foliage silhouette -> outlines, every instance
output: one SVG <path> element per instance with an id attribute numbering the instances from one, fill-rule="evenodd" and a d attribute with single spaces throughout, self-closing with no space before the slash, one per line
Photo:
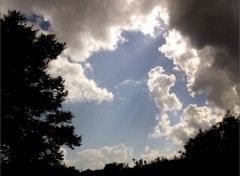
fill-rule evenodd
<path id="1" fill-rule="evenodd" d="M 67 91 L 64 88 L 64 80 L 60 77 L 51 77 L 46 70 L 50 61 L 54 60 L 65 49 L 65 43 L 59 43 L 55 38 L 55 34 L 47 34 L 49 35 L 39 34 L 33 27 L 26 24 L 25 19 L 19 12 L 13 11 L 9 11 L 1 20 L 2 51 L 1 64 L 2 85 L 1 89 L 2 111 L 1 123 L 2 121 L 1 138 L 1 162 L 6 169 L 14 166 L 23 167 L 30 165 L 53 166 L 60 166 L 63 159 L 63 155 L 60 148 L 63 144 L 73 149 L 75 145 L 80 147 L 81 137 L 74 133 L 74 128 L 71 124 L 71 121 L 74 116 L 71 112 L 61 110 L 61 104 L 67 95 Z"/>
<path id="2" fill-rule="evenodd" d="M 158 175 L 162 176 L 177 175 L 183 175 L 187 176 L 198 175 L 212 176 L 215 175 L 220 176 L 224 175 L 239 176 L 239 135 L 240 115 L 232 115 L 228 113 L 223 119 L 223 120 L 204 132 L 200 129 L 197 136 L 188 140 L 188 141 L 184 146 L 185 151 L 179 151 L 180 156 L 174 156 L 171 160 L 164 157 L 158 157 L 154 160 L 150 161 L 149 163 L 145 162 L 141 159 L 137 162 L 134 158 L 135 165 L 133 168 L 125 167 L 127 168 L 122 167 L 118 167 L 123 165 L 121 164 L 113 163 L 107 164 L 103 170 L 99 170 L 93 171 L 89 170 L 81 172 L 81 176 L 105 176 L 109 175 L 129 176 L 144 175 L 153 176 Z"/>
<path id="3" fill-rule="evenodd" d="M 195 138 L 189 139 L 187 143 L 184 146 L 185 150 L 182 154 L 188 163 L 191 163 L 192 168 L 199 169 L 200 165 L 214 175 L 218 175 L 227 170 L 227 175 L 238 175 L 239 169 L 239 132 L 240 119 L 239 115 L 235 117 L 228 113 L 227 113 L 223 120 L 215 125 L 211 127 L 211 129 L 203 132 L 200 128 L 198 135 Z M 199 171 L 200 173 L 203 171 Z"/>
<path id="4" fill-rule="evenodd" d="M 8 164 L 4 164 L 2 167 L 2 175 L 12 176 L 13 175 L 18 175 L 23 176 L 21 175 L 28 176 L 41 176 L 45 175 L 64 176 L 79 176 L 80 174 L 80 172 L 73 167 L 68 167 L 64 165 L 56 165 L 52 166 L 39 164 L 23 165 Z"/>

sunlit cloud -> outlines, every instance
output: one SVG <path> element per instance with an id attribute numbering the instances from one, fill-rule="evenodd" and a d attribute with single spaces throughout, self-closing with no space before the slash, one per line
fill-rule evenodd
<path id="1" fill-rule="evenodd" d="M 78 160 L 80 159 L 76 159 L 72 160 L 74 159 L 69 159 L 68 156 L 67 149 L 66 149 L 63 147 L 61 147 L 60 150 L 61 151 L 63 156 L 63 160 L 62 163 L 67 165 L 68 166 L 73 166 L 80 161 Z"/>
<path id="2" fill-rule="evenodd" d="M 155 127 L 152 134 L 149 136 L 155 138 L 164 136 L 173 141 L 177 144 L 184 144 L 188 139 L 196 136 L 200 129 L 203 131 L 208 129 L 213 125 L 222 120 L 222 118 L 224 115 L 224 111 L 220 109 L 216 108 L 213 108 L 205 106 L 199 107 L 195 104 L 191 104 L 183 110 L 183 113 L 180 119 L 180 120 L 181 121 L 174 125 L 170 125 L 170 120 L 168 115 L 167 114 L 159 115 L 155 118 L 158 123 Z"/>
<path id="3" fill-rule="evenodd" d="M 174 157 L 175 156 L 179 156 L 179 153 L 177 151 L 173 150 L 169 150 L 167 149 L 162 151 L 157 149 L 150 149 L 149 145 L 148 147 L 147 145 L 144 152 L 141 156 L 141 159 L 145 160 L 146 162 L 147 160 L 147 163 L 151 162 L 156 161 L 157 158 L 161 159 L 162 157 L 170 159 Z"/>
<path id="4" fill-rule="evenodd" d="M 27 3 L 19 3 L 19 1 L 7 1 L 3 0 L 0 8 L 3 13 L 7 13 L 7 9 L 15 9 L 20 11 L 30 17 L 35 14 L 38 16 L 41 21 L 46 21 L 50 24 L 49 31 L 55 33 L 59 41 L 67 43 L 67 47 L 63 53 L 63 57 L 51 63 L 49 73 L 55 75 L 56 71 L 64 78 L 66 87 L 69 91 L 69 94 L 67 98 L 68 102 L 95 101 L 99 103 L 113 100 L 113 94 L 107 91 L 107 89 L 98 87 L 95 81 L 86 76 L 87 72 L 89 72 L 91 68 L 86 64 L 83 66 L 80 62 L 86 62 L 89 57 L 94 53 L 104 50 L 115 50 L 121 42 L 125 42 L 126 39 L 122 37 L 122 31 L 140 31 L 146 35 L 154 36 L 156 28 L 160 29 L 162 23 L 158 17 L 160 8 L 159 7 L 160 1 L 149 1 L 148 3 L 137 1 L 128 1 L 130 0 L 116 1 L 103 0 L 100 2 L 97 0 L 92 0 L 91 2 L 83 1 L 62 1 L 64 0 L 52 1 L 31 1 Z M 72 62 L 70 64 L 69 60 L 64 58 L 64 56 L 71 58 Z M 40 24 L 38 19 L 36 25 Z"/>
<path id="5" fill-rule="evenodd" d="M 20 3 L 16 1 L 3 1 L 1 9 L 4 13 L 8 9 L 13 9 L 20 10 L 28 15 L 35 14 L 42 16 L 44 20 L 49 22 L 51 26 L 51 30 L 55 33 L 60 41 L 67 42 L 67 49 L 65 50 L 65 54 L 69 55 L 76 61 L 84 61 L 95 52 L 103 50 L 113 50 L 117 48 L 118 43 L 125 40 L 121 35 L 122 30 L 133 31 L 135 30 L 143 32 L 144 34 L 154 36 L 155 28 L 159 28 L 161 24 L 159 18 L 159 5 L 162 1 L 148 1 L 148 3 L 137 1 L 131 1 L 127 0 L 117 1 L 102 0 L 100 3 L 98 0 L 92 0 L 91 2 L 81 1 L 71 1 L 58 0 L 48 1 L 42 0 L 44 1 L 31 1 L 27 3 Z"/>
<path id="6" fill-rule="evenodd" d="M 164 74 L 165 70 L 161 67 L 156 67 L 149 72 L 149 79 L 147 83 L 148 85 L 150 95 L 154 98 L 155 101 L 157 106 L 161 112 L 162 113 L 169 111 L 172 111 L 176 113 L 176 111 L 181 109 L 182 108 L 182 104 L 174 93 L 170 93 L 170 89 L 175 83 L 175 77 L 173 74 L 169 75 Z"/>
<path id="7" fill-rule="evenodd" d="M 51 62 L 49 66 L 48 71 L 51 75 L 56 76 L 60 75 L 64 78 L 65 82 L 66 89 L 68 90 L 67 102 L 71 103 L 76 102 L 80 102 L 85 101 L 90 102 L 94 101 L 100 103 L 104 101 L 112 101 L 114 97 L 112 93 L 107 91 L 105 88 L 100 88 L 94 80 L 87 78 L 85 74 L 86 70 L 86 69 L 91 71 L 91 67 L 89 64 L 85 64 L 83 68 L 81 64 L 76 63 L 72 63 L 67 60 L 67 58 L 63 57 L 59 57 L 58 59 Z"/>
<path id="8" fill-rule="evenodd" d="M 105 165 L 106 164 L 114 162 L 121 163 L 123 162 L 126 163 L 130 162 L 132 158 L 133 149 L 132 148 L 120 143 L 120 144 L 112 146 L 104 146 L 98 149 L 88 149 L 78 152 L 79 162 L 75 163 L 74 164 L 74 165 L 76 168 L 84 170 L 89 169 L 103 169 Z"/>
<path id="9" fill-rule="evenodd" d="M 189 46 L 189 42 L 187 38 L 182 37 L 182 36 L 178 31 L 174 30 L 171 30 L 166 33 L 162 36 L 166 39 L 166 43 L 160 47 L 159 46 L 159 51 L 165 55 L 168 58 L 173 61 L 173 63 L 175 66 L 174 70 L 183 72 L 186 75 L 189 89 L 191 87 L 195 80 L 195 76 L 198 69 L 200 63 L 200 59 L 198 55 L 197 50 L 194 49 Z"/>

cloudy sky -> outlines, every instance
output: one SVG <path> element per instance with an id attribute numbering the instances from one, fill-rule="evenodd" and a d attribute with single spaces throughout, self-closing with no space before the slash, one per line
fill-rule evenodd
<path id="1" fill-rule="evenodd" d="M 138 159 L 142 158 L 149 160 L 161 155 L 170 157 L 176 153 L 189 138 L 197 134 L 200 127 L 203 131 L 219 121 L 228 109 L 240 110 L 239 57 L 239 0 L 228 1 L 224 0 L 186 0 L 182 1 L 174 0 L 54 0 L 0 0 L 0 8 L 1 14 L 6 14 L 9 9 L 19 10 L 44 33 L 54 33 L 59 41 L 67 43 L 67 49 L 54 61 L 49 64 L 48 72 L 54 76 L 61 75 L 65 80 L 65 87 L 70 92 L 63 105 L 64 109 L 69 110 L 75 115 L 73 122 L 76 128 L 76 133 L 82 135 L 82 143 L 81 147 L 71 150 L 63 146 L 62 150 L 65 155 L 64 162 L 79 169 L 94 169 L 103 168 L 106 163 L 115 162 L 128 162 L 131 166 L 133 158 Z"/>

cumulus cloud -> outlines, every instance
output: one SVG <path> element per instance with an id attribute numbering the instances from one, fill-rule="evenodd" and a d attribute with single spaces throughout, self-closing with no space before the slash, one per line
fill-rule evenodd
<path id="1" fill-rule="evenodd" d="M 164 136 L 172 140 L 177 143 L 185 143 L 190 137 L 194 137 L 197 134 L 199 129 L 206 130 L 219 121 L 224 114 L 222 110 L 234 108 L 239 111 L 240 98 L 239 69 L 239 17 L 238 2 L 234 0 L 229 3 L 222 0 L 216 0 L 210 1 L 204 0 L 200 2 L 196 0 L 187 0 L 183 2 L 175 0 L 168 0 L 167 5 L 166 18 L 165 22 L 168 26 L 168 30 L 163 36 L 165 39 L 166 43 L 159 47 L 159 51 L 172 61 L 175 66 L 174 70 L 179 71 L 186 75 L 188 91 L 192 95 L 204 93 L 207 97 L 206 106 L 199 107 L 191 104 L 184 110 L 179 123 L 171 126 L 168 114 L 162 113 L 156 117 L 157 124 L 154 129 L 150 137 L 157 137 Z M 158 99 L 162 99 L 165 95 L 155 94 Z M 156 100 L 156 106 L 161 107 L 157 101 Z M 149 88 L 150 94 L 154 91 Z M 156 89 L 161 87 L 161 85 L 157 85 Z M 173 112 L 173 109 L 168 110 Z M 148 78 L 150 82 L 151 77 Z M 159 108 L 160 110 L 165 108 Z"/>
<path id="2" fill-rule="evenodd" d="M 160 47 L 159 46 L 159 51 L 163 53 L 166 57 L 173 61 L 173 63 L 175 66 L 174 70 L 183 72 L 187 77 L 188 83 L 188 87 L 192 85 L 195 79 L 195 75 L 198 69 L 200 61 L 197 50 L 192 48 L 191 47 L 187 38 L 185 38 L 181 35 L 179 31 L 173 30 L 171 30 L 167 32 L 169 33 L 165 33 L 163 37 L 165 38 L 166 42 L 165 44 Z"/>
<path id="3" fill-rule="evenodd" d="M 173 126 L 171 130 L 171 134 L 168 136 L 177 142 L 181 142 L 185 143 L 190 137 L 195 137 L 199 131 L 199 129 L 203 130 L 204 131 L 208 129 L 213 125 L 222 120 L 224 113 L 221 109 L 208 107 L 206 106 L 199 107 L 195 104 L 190 104 L 183 112 L 180 123 Z"/>
<path id="4" fill-rule="evenodd" d="M 156 121 L 159 123 L 155 126 L 154 131 L 154 132 L 148 136 L 155 138 L 162 136 L 168 136 L 171 132 L 170 120 L 167 114 L 161 114 L 160 117 L 157 113 L 155 120 L 156 118 Z"/>
<path id="5" fill-rule="evenodd" d="M 100 169 L 104 168 L 105 164 L 112 163 L 112 162 L 125 163 L 131 161 L 132 153 L 132 148 L 130 147 L 128 147 L 123 144 L 118 144 L 120 145 L 109 146 L 105 146 L 101 148 L 97 149 L 88 149 L 78 152 L 79 160 L 79 162 L 75 163 L 74 164 L 76 168 L 85 170 L 89 168 L 90 169 Z"/>
<path id="6" fill-rule="evenodd" d="M 70 0 L 66 1 L 62 0 L 54 0 L 50 1 L 42 0 L 29 1 L 25 3 L 14 0 L 12 1 L 2 0 L 0 9 L 3 14 L 7 12 L 8 9 L 14 9 L 19 10 L 30 17 L 35 14 L 43 21 L 48 22 L 50 25 L 48 31 L 56 34 L 58 40 L 67 43 L 67 47 L 64 51 L 64 56 L 71 58 L 66 60 L 60 59 L 51 63 L 51 67 L 50 71 L 52 75 L 57 72 L 61 72 L 66 81 L 66 88 L 69 89 L 69 93 L 68 100 L 73 102 L 78 101 L 92 101 L 92 100 L 100 102 L 105 101 L 111 101 L 114 96 L 105 89 L 99 88 L 95 82 L 87 77 L 92 68 L 87 65 L 86 63 L 84 68 L 79 62 L 86 62 L 89 57 L 95 52 L 103 50 L 115 50 L 119 43 L 126 41 L 121 35 L 122 31 L 129 30 L 131 31 L 136 30 L 148 35 L 155 36 L 155 30 L 156 28 L 160 29 L 162 22 L 159 18 L 160 6 L 163 0 L 151 0 L 147 2 L 143 1 L 129 0 L 116 1 L 106 0 L 100 0 L 82 1 Z M 163 17 L 165 13 L 161 13 Z M 71 60 L 75 62 L 68 62 Z M 55 66 L 58 68 L 53 68 Z"/>
<path id="7" fill-rule="evenodd" d="M 124 30 L 137 30 L 141 31 L 145 34 L 148 34 L 154 36 L 154 29 L 160 25 L 159 14 L 159 5 L 161 4 L 161 0 L 151 0 L 146 3 L 145 1 L 127 0 L 118 1 L 104 0 L 79 1 L 73 0 L 66 1 L 62 0 L 54 0 L 50 1 L 42 0 L 28 1 L 27 3 L 23 3 L 16 0 L 12 1 L 2 0 L 1 5 L 1 11 L 5 13 L 7 9 L 13 9 L 20 10 L 24 13 L 30 15 L 34 13 L 40 16 L 43 16 L 44 20 L 50 23 L 52 32 L 56 33 L 60 40 L 67 42 L 67 48 L 65 52 L 71 55 L 75 61 L 84 61 L 94 52 L 101 50 L 114 50 L 117 46 L 118 43 L 122 41 L 121 32 Z"/>
<path id="8" fill-rule="evenodd" d="M 66 149 L 62 147 L 60 149 L 61 153 L 62 151 L 63 157 L 63 161 L 62 162 L 68 166 L 72 166 L 79 162 L 79 159 L 75 159 L 75 160 L 68 159 L 68 154 Z"/>
<path id="9" fill-rule="evenodd" d="M 172 60 L 175 66 L 175 70 L 183 72 L 187 76 L 188 88 L 189 92 L 193 95 L 197 93 L 204 93 L 208 96 L 208 100 L 218 106 L 224 109 L 227 109 L 233 106 L 237 107 L 240 103 L 239 87 L 240 85 L 238 82 L 234 82 L 229 76 L 228 72 L 224 69 L 220 69 L 214 66 L 215 58 L 215 53 L 218 52 L 216 49 L 210 46 L 207 46 L 202 49 L 197 49 L 193 48 L 190 42 L 188 37 L 183 37 L 179 31 L 174 30 L 170 30 L 164 36 L 167 42 L 158 49 L 168 58 Z"/>
<path id="10" fill-rule="evenodd" d="M 222 0 L 216 0 L 210 1 L 204 0 L 200 2 L 196 0 L 187 0 L 183 2 L 175 0 L 167 1 L 167 10 L 169 17 L 169 27 L 171 30 L 166 37 L 166 44 L 160 47 L 160 51 L 164 53 L 168 57 L 173 60 L 177 67 L 184 71 L 189 78 L 189 87 L 192 93 L 205 93 L 208 95 L 209 101 L 222 108 L 226 109 L 234 105 L 239 107 L 240 102 L 239 67 L 239 2 L 236 0 L 229 2 Z M 176 51 L 172 50 L 175 46 Z M 179 30 L 178 34 L 175 33 Z"/>
<path id="11" fill-rule="evenodd" d="M 225 110 L 230 109 L 233 107 L 237 110 L 239 110 L 240 100 L 240 91 L 239 93 L 240 84 L 236 82 L 236 83 L 229 79 L 228 74 L 223 70 L 212 67 L 205 67 L 200 70 L 196 73 L 195 81 L 191 88 L 192 91 L 197 93 L 202 92 L 206 93 L 208 96 L 208 101 L 211 102 Z"/>
<path id="12" fill-rule="evenodd" d="M 169 111 L 173 111 L 176 112 L 176 111 L 181 109 L 182 108 L 182 104 L 174 93 L 170 93 L 170 88 L 174 86 L 175 82 L 175 77 L 173 74 L 169 75 L 164 74 L 165 70 L 161 67 L 156 67 L 149 72 L 149 79 L 147 83 L 151 97 L 153 97 L 155 101 L 157 106 L 161 112 L 162 113 Z"/>
<path id="13" fill-rule="evenodd" d="M 203 130 L 203 131 L 208 129 L 213 125 L 222 120 L 224 113 L 221 109 L 217 108 L 213 108 L 205 106 L 199 107 L 195 104 L 190 104 L 189 106 L 185 108 L 182 115 L 180 119 L 180 122 L 176 124 L 171 126 L 170 124 L 170 120 L 167 114 L 165 114 L 161 116 L 157 116 L 156 121 L 157 119 L 158 123 L 154 129 L 153 133 L 149 135 L 151 136 L 149 137 L 157 137 L 164 136 L 172 140 L 176 143 L 185 143 L 189 138 L 194 137 L 195 137 L 199 130 L 199 129 Z"/>
<path id="14" fill-rule="evenodd" d="M 60 75 L 64 78 L 65 82 L 66 89 L 68 90 L 67 102 L 73 102 L 90 101 L 88 102 L 95 101 L 100 103 L 103 101 L 112 101 L 114 97 L 112 93 L 108 92 L 105 88 L 99 88 L 96 82 L 94 80 L 86 78 L 85 71 L 87 70 L 91 70 L 91 66 L 89 64 L 85 64 L 85 65 L 84 69 L 81 64 L 79 64 L 72 62 L 72 63 L 68 61 L 65 57 L 59 57 L 58 59 L 51 62 L 49 66 L 48 71 L 51 75 L 56 76 Z"/>
<path id="15" fill-rule="evenodd" d="M 161 151 L 157 149 L 150 149 L 149 146 L 145 146 L 147 147 L 144 149 L 148 149 L 141 155 L 141 159 L 146 160 L 147 162 L 154 161 L 156 158 L 160 157 L 164 157 L 169 159 L 179 155 L 180 154 L 176 152 L 178 151 L 172 150 L 167 150 Z"/>

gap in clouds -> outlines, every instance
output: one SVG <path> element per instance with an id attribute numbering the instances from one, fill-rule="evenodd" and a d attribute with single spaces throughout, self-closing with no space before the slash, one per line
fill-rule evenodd
<path id="1" fill-rule="evenodd" d="M 170 61 L 161 57 L 161 55 L 158 51 L 158 47 L 161 42 L 159 38 L 155 39 L 137 32 L 125 32 L 124 36 L 129 42 L 122 43 L 114 52 L 110 51 L 104 51 L 94 54 L 89 58 L 89 62 L 93 69 L 93 76 L 100 86 L 106 87 L 109 90 L 116 96 L 118 94 L 125 99 L 119 99 L 116 97 L 114 101 L 110 103 L 103 103 L 97 105 L 93 103 L 77 103 L 70 105 L 65 104 L 65 108 L 71 110 L 78 118 L 74 118 L 74 123 L 78 125 L 77 129 L 79 133 L 83 135 L 83 142 L 84 140 L 84 135 L 86 140 L 80 148 L 86 149 L 91 147 L 96 148 L 105 145 L 111 146 L 117 143 L 121 142 L 129 146 L 134 147 L 134 154 L 141 154 L 144 148 L 146 143 L 149 143 L 148 133 L 150 133 L 155 122 L 154 118 L 157 110 L 153 101 L 149 97 L 146 84 L 146 80 L 149 69 L 153 68 L 160 64 L 169 65 Z M 119 86 L 123 82 L 130 79 L 142 83 L 134 86 L 130 84 L 123 86 Z M 156 147 L 163 143 L 162 138 L 160 143 L 155 141 Z M 119 85 L 118 89 L 115 88 L 115 85 Z M 145 53 L 141 54 L 143 50 L 149 54 Z"/>
<path id="2" fill-rule="evenodd" d="M 153 38 L 147 35 L 146 36 L 140 32 L 131 32 L 125 31 L 121 34 L 127 41 L 121 44 L 120 44 L 116 50 L 111 52 L 107 51 L 102 51 L 92 55 L 89 59 L 89 62 L 92 66 L 97 80 L 101 80 L 103 82 L 99 82 L 99 85 L 109 88 L 109 90 L 113 91 L 115 86 L 117 86 L 126 80 L 132 80 L 137 81 L 146 80 L 147 78 L 148 71 L 158 65 L 165 65 L 171 69 L 171 63 L 168 59 L 164 59 L 158 51 L 158 46 L 164 43 L 164 39 L 161 37 Z"/>
<path id="3" fill-rule="evenodd" d="M 164 151 L 166 148 L 170 150 L 177 151 L 181 146 L 175 144 L 171 141 L 166 141 L 166 138 L 149 138 L 148 134 L 152 132 L 153 128 L 156 124 L 155 115 L 160 113 L 153 100 L 149 97 L 149 93 L 147 87 L 148 71 L 160 65 L 163 66 L 167 74 L 172 74 L 176 75 L 181 73 L 174 71 L 172 61 L 166 58 L 158 51 L 158 47 L 164 43 L 164 38 L 153 38 L 142 34 L 138 32 L 128 32 L 126 30 L 123 34 L 126 41 L 118 46 L 115 51 L 103 51 L 93 54 L 88 60 L 93 70 L 92 76 L 99 85 L 108 89 L 116 96 L 113 102 L 104 102 L 100 104 L 90 103 L 76 103 L 73 105 L 65 105 L 65 108 L 68 109 L 76 115 L 74 122 L 77 126 L 78 133 L 83 135 L 83 144 L 79 149 L 81 152 L 90 148 L 99 148 L 103 146 L 113 146 L 121 142 L 122 143 L 133 148 L 133 158 L 140 158 L 140 155 L 147 157 L 147 155 L 157 154 L 158 150 Z M 186 86 L 186 80 L 176 77 L 176 82 L 170 91 L 176 93 L 183 105 L 183 109 L 176 115 L 169 113 L 169 117 L 171 120 L 170 125 L 173 126 L 180 122 L 180 117 L 184 109 L 190 104 L 195 102 L 200 106 L 205 104 L 206 97 L 202 95 L 198 95 L 194 97 L 190 96 Z M 144 149 L 146 145 L 151 145 L 150 152 L 143 154 Z M 138 82 L 141 84 L 131 84 Z M 141 54 L 143 51 L 148 53 Z M 67 152 L 74 153 L 72 150 Z"/>
<path id="4" fill-rule="evenodd" d="M 160 4 L 160 1 L 121 1 L 115 3 L 105 0 L 101 3 L 93 0 L 85 5 L 85 1 L 78 1 L 79 4 L 71 4 L 71 1 L 52 1 L 48 4 L 44 1 L 32 1 L 28 4 L 5 0 L 4 4 L 9 4 L 24 10 L 29 13 L 35 10 L 40 14 L 44 14 L 54 25 L 54 31 L 61 35 L 61 39 L 68 39 L 70 48 L 69 53 L 80 57 L 75 59 L 87 62 L 83 63 L 65 63 L 70 69 L 68 70 L 79 72 L 77 77 L 75 73 L 75 80 L 69 83 L 69 88 L 75 88 L 73 83 L 87 83 L 83 90 L 92 90 L 92 94 L 85 96 L 84 102 L 75 102 L 71 104 L 64 104 L 64 107 L 75 114 L 74 122 L 77 132 L 83 135 L 83 145 L 79 148 L 84 150 L 93 149 L 94 153 L 99 149 L 121 143 L 134 149 L 133 156 L 145 156 L 141 152 L 148 146 L 148 155 L 159 153 L 160 148 L 170 148 L 174 150 L 175 142 L 184 141 L 189 137 L 194 136 L 197 128 L 202 127 L 206 129 L 216 122 L 218 111 L 211 107 L 205 106 L 207 98 L 218 103 L 218 106 L 226 102 L 219 98 L 221 94 L 235 104 L 239 104 L 239 85 L 234 82 L 236 78 L 230 80 L 231 76 L 238 77 L 235 73 L 239 64 L 235 56 L 231 65 L 227 58 L 232 55 L 228 52 L 229 46 L 220 52 L 221 48 L 213 42 L 217 38 L 210 35 L 223 34 L 219 27 L 219 33 L 209 32 L 206 27 L 213 29 L 211 24 L 218 24 L 229 31 L 234 40 L 228 41 L 236 41 L 235 28 L 229 28 L 221 22 L 218 13 L 228 24 L 232 21 L 225 17 L 225 12 L 230 12 L 226 2 L 221 0 L 217 6 L 209 6 L 208 1 L 204 0 L 201 9 L 205 11 L 207 15 L 213 15 L 214 23 L 205 24 L 207 16 L 201 15 L 201 10 L 191 11 L 186 8 L 192 7 L 198 9 L 194 1 L 182 2 L 173 0 L 168 1 L 170 16 L 164 16 L 169 20 L 168 33 L 173 35 L 158 36 L 153 38 L 145 34 L 153 29 L 136 27 L 151 17 L 151 10 Z M 149 98 L 146 84 L 149 70 L 160 66 L 165 69 L 165 75 L 173 75 L 176 79 L 168 94 L 175 94 L 182 105 L 175 116 L 171 111 L 161 115 L 153 99 Z M 111 102 L 106 102 L 100 97 L 96 98 L 96 91 L 100 96 L 104 91 Z M 191 89 L 191 93 L 196 93 L 195 97 L 190 97 L 186 84 L 196 83 Z M 165 48 L 166 59 L 157 49 L 166 43 Z M 120 85 L 128 80 L 143 83 L 136 86 L 130 84 Z M 148 133 L 155 133 L 159 138 L 148 138 Z M 50 7 L 63 10 L 62 13 L 52 11 Z M 177 38 L 175 33 L 184 34 L 184 38 Z M 177 44 L 182 43 L 186 53 Z M 94 102 L 88 101 L 87 97 L 93 97 Z M 72 157 L 76 151 L 71 151 L 68 156 Z M 174 66 L 178 67 L 182 72 L 174 70 Z M 38 22 L 41 26 L 43 19 L 40 18 Z M 222 10 L 220 14 L 217 10 L 226 8 L 226 11 Z M 203 47 L 210 43 L 212 47 Z M 215 41 L 222 41 L 221 36 Z M 173 26 L 179 30 L 172 31 Z M 60 64 L 59 70 L 65 67 Z M 160 116 L 155 120 L 156 114 Z M 202 91 L 205 94 L 197 94 Z M 190 78 L 185 79 L 187 74 Z M 191 6 L 185 5 L 189 2 Z M 120 9 L 119 3 L 123 5 Z M 197 45 L 200 41 L 201 47 Z M 69 80 L 73 78 L 70 74 Z M 231 4 L 237 2 L 233 0 Z M 212 56 L 222 56 L 217 58 Z M 99 104 L 94 103 L 99 100 Z M 206 37 L 209 36 L 210 42 Z M 155 19 L 149 21 L 155 22 Z M 174 140 L 166 140 L 166 138 Z M 213 116 L 213 119 L 208 118 Z"/>
<path id="5" fill-rule="evenodd" d="M 42 30 L 48 32 L 46 31 L 51 31 L 51 27 L 50 22 L 45 20 L 44 17 L 36 14 L 34 14 L 30 16 L 26 16 L 26 20 L 28 23 L 28 21 L 36 25 Z"/>
<path id="6" fill-rule="evenodd" d="M 99 85 L 95 82 L 94 77 L 92 77 L 93 70 L 90 64 L 86 62 L 84 63 L 78 62 L 77 63 L 73 57 L 64 51 L 57 59 L 50 62 L 47 71 L 50 75 L 55 76 L 62 76 L 65 81 L 65 86 L 68 91 L 68 95 L 64 103 L 85 102 L 83 101 L 89 102 L 93 101 L 97 103 L 101 103 L 105 101 L 108 102 L 113 101 L 114 95 L 105 88 L 99 87 Z M 51 25 L 49 21 L 45 20 L 43 16 L 34 13 L 32 14 L 25 14 L 27 24 L 31 26 L 34 24 L 33 28 L 38 31 L 38 35 L 42 33 L 47 35 L 53 33 Z M 66 48 L 69 48 L 68 44 L 66 44 Z"/>

